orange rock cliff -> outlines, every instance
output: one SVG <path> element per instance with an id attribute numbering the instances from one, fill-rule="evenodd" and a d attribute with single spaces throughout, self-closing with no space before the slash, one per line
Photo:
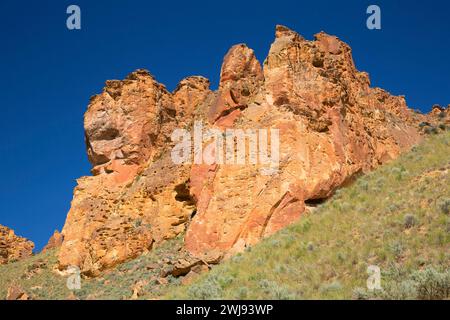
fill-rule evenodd
<path id="1" fill-rule="evenodd" d="M 171 93 L 146 70 L 137 70 L 120 81 L 107 81 L 102 93 L 92 98 L 84 118 L 85 136 L 88 157 L 93 167 L 91 176 L 79 178 L 63 231 L 54 237 L 53 246 L 59 245 L 59 268 L 78 265 L 84 274 L 95 275 L 105 269 L 144 253 L 167 240 L 184 233 L 184 248 L 195 256 L 208 260 L 212 252 L 217 256 L 227 256 L 237 252 L 299 219 L 308 207 L 327 198 L 338 188 L 356 176 L 395 158 L 422 139 L 418 123 L 432 120 L 427 116 L 409 110 L 403 97 L 393 96 L 380 88 L 371 88 L 368 73 L 356 71 L 349 46 L 334 36 L 319 32 L 311 42 L 284 26 L 276 26 L 275 40 L 263 65 L 258 62 L 252 49 L 243 44 L 233 46 L 224 58 L 218 91 L 210 91 L 208 79 L 198 76 L 183 79 Z M 203 164 L 175 165 L 171 158 L 171 134 L 175 128 L 191 128 L 195 121 L 202 121 L 204 127 L 221 129 L 230 128 L 249 129 L 268 128 L 279 129 L 279 170 L 269 175 L 261 174 L 261 165 Z"/>
<path id="2" fill-rule="evenodd" d="M 34 248 L 34 243 L 26 239 L 16 235 L 14 231 L 4 226 L 0 225 L 0 265 L 5 264 L 26 258 L 31 256 Z"/>

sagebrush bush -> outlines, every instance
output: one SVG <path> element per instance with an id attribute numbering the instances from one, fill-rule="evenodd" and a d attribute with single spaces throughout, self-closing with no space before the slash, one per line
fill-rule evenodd
<path id="1" fill-rule="evenodd" d="M 446 299 L 450 298 L 450 269 L 443 272 L 439 272 L 438 270 L 433 267 L 429 267 L 422 271 L 417 271 L 413 273 L 411 277 L 414 282 L 417 289 L 417 299 L 433 300 L 437 300 Z"/>
<path id="2" fill-rule="evenodd" d="M 306 247 L 308 251 L 314 251 L 315 249 L 315 247 L 313 243 L 312 242 L 308 242 Z"/>
<path id="3" fill-rule="evenodd" d="M 333 282 L 328 284 L 326 284 L 320 287 L 321 292 L 325 293 L 342 290 L 342 286 L 340 282 L 338 281 Z"/>
<path id="4" fill-rule="evenodd" d="M 404 250 L 404 247 L 401 241 L 395 240 L 389 244 L 389 249 L 392 254 L 396 257 L 398 258 L 401 257 L 402 254 Z"/>
<path id="5" fill-rule="evenodd" d="M 439 206 L 441 211 L 445 214 L 450 214 L 450 199 L 445 199 L 443 200 L 442 200 Z"/>
<path id="6" fill-rule="evenodd" d="M 358 287 L 354 289 L 352 293 L 352 298 L 355 300 L 366 300 L 370 299 L 370 295 L 368 291 L 365 289 L 361 287 Z"/>
<path id="7" fill-rule="evenodd" d="M 404 269 L 391 268 L 383 275 L 388 279 L 383 279 L 383 286 L 381 290 L 374 290 L 372 291 L 361 288 L 356 288 L 353 292 L 353 299 L 369 299 L 402 300 L 441 300 L 450 298 L 450 270 L 440 271 L 437 267 L 429 266 L 423 270 L 417 270 L 407 274 Z"/>
<path id="8" fill-rule="evenodd" d="M 193 284 L 188 290 L 187 294 L 190 299 L 199 300 L 214 299 L 216 299 L 220 298 L 222 289 L 220 287 L 214 280 L 210 279 L 207 280 L 207 281 L 200 283 Z"/>
<path id="9" fill-rule="evenodd" d="M 237 292 L 237 299 L 246 299 L 248 296 L 248 288 L 246 287 L 240 287 Z"/>
<path id="10" fill-rule="evenodd" d="M 405 228 L 408 229 L 413 227 L 417 225 L 417 219 L 415 215 L 411 214 L 406 214 L 404 217 L 404 221 L 403 223 Z"/>

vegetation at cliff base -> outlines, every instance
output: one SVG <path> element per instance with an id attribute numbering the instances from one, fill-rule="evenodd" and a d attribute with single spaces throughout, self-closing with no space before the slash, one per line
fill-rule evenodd
<path id="1" fill-rule="evenodd" d="M 302 217 L 299 221 L 197 277 L 190 284 L 182 285 L 182 277 L 162 276 L 159 266 L 177 259 L 177 255 L 183 244 L 182 236 L 166 242 L 154 250 L 105 272 L 100 277 L 81 280 L 81 289 L 70 291 L 66 285 L 67 277 L 59 275 L 55 269 L 57 261 L 57 250 L 51 250 L 20 261 L 0 266 L 0 298 L 5 299 L 9 286 L 17 285 L 33 299 L 153 299 L 157 298 L 170 299 L 448 299 L 450 295 L 450 131 L 428 136 L 425 141 L 397 159 L 358 179 L 350 186 L 338 190 L 333 197 Z M 381 272 L 381 290 L 368 290 L 366 284 L 369 275 L 367 271 L 369 266 L 378 266 Z"/>
<path id="2" fill-rule="evenodd" d="M 338 190 L 332 198 L 296 223 L 218 266 L 189 285 L 176 288 L 165 298 L 180 299 L 386 299 L 450 299 L 450 252 L 449 248 L 450 232 L 450 132 L 441 134 L 428 137 L 425 142 L 392 162 L 359 179 L 351 186 Z M 371 264 L 381 269 L 381 290 L 367 290 L 368 269 Z"/>

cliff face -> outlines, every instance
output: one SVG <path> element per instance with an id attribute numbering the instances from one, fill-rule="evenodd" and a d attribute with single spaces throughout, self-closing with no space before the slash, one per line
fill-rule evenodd
<path id="1" fill-rule="evenodd" d="M 60 269 L 75 264 L 85 273 L 94 275 L 104 269 L 148 251 L 162 242 L 185 232 L 185 246 L 192 254 L 207 260 L 239 251 L 298 219 L 308 207 L 330 196 L 336 188 L 350 181 L 355 175 L 366 172 L 391 159 L 421 140 L 418 124 L 431 118 L 408 110 L 404 97 L 396 97 L 378 88 L 371 88 L 367 73 L 357 71 L 352 60 L 350 47 L 335 37 L 320 32 L 311 42 L 285 27 L 277 25 L 275 41 L 263 66 L 257 60 L 252 50 L 242 44 L 233 46 L 224 58 L 219 88 L 215 93 L 209 89 L 209 81 L 201 76 L 183 79 L 172 94 L 144 70 L 134 71 L 123 81 L 108 81 L 103 92 L 92 98 L 85 116 L 86 145 L 93 176 L 80 178 L 62 234 L 62 243 L 59 255 Z M 201 121 L 205 129 L 279 129 L 279 165 L 274 168 L 259 164 L 175 164 L 171 157 L 173 131 L 178 128 L 191 129 L 194 121 Z M 211 148 L 213 154 L 219 152 L 215 146 Z"/>
<path id="2" fill-rule="evenodd" d="M 15 235 L 14 231 L 4 226 L 0 225 L 0 265 L 4 264 L 25 258 L 31 256 L 34 248 L 34 243 L 22 237 Z"/>

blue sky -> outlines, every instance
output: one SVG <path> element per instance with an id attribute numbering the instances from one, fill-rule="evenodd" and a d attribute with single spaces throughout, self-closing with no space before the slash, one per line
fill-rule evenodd
<path id="1" fill-rule="evenodd" d="M 75 179 L 88 174 L 90 168 L 85 151 L 82 121 L 90 96 L 100 92 L 106 79 L 121 79 L 136 68 L 146 68 L 172 91 L 182 78 L 191 75 L 203 75 L 211 80 L 213 89 L 217 86 L 222 59 L 230 46 L 242 42 L 254 49 L 259 60 L 263 61 L 273 40 L 275 24 L 282 24 L 290 27 L 309 39 L 320 30 L 336 35 L 351 45 L 357 67 L 369 73 L 374 86 L 379 86 L 395 94 L 406 95 L 408 106 L 428 111 L 434 103 L 445 105 L 450 104 L 450 4 L 446 1 L 298 1 L 202 1 L 92 1 L 38 1 L 2 0 L 0 4 L 0 69 L 1 107 L 0 126 L 3 136 L 0 151 L 1 182 L 0 187 L 0 223 L 15 229 L 17 233 L 33 240 L 38 249 L 42 248 L 55 229 L 61 229 L 70 206 Z M 66 8 L 71 4 L 79 4 L 82 14 L 82 30 L 70 32 L 66 27 Z M 366 29 L 366 8 L 371 4 L 380 5 L 382 15 L 382 30 L 371 30 Z"/>

